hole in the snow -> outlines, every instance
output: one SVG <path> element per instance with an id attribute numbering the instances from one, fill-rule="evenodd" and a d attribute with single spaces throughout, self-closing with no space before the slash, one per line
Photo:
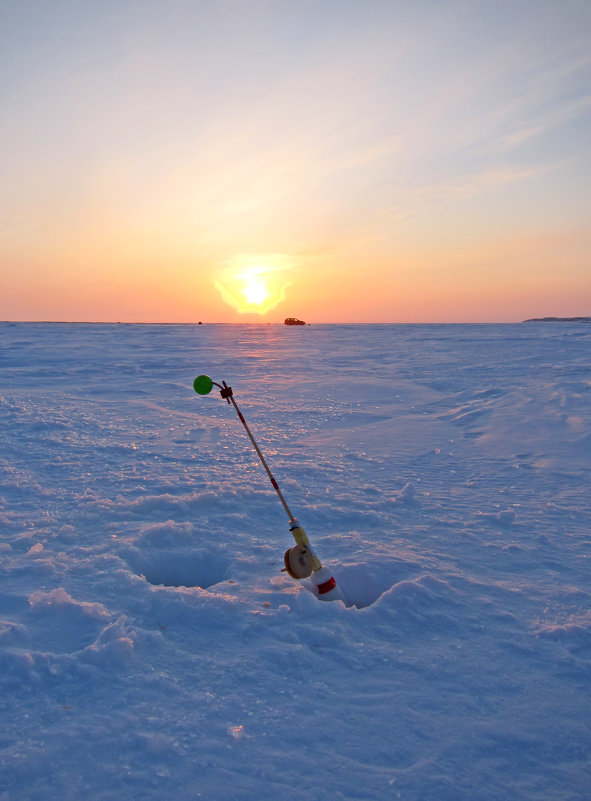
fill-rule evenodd
<path id="1" fill-rule="evenodd" d="M 357 565 L 341 566 L 333 573 L 340 589 L 347 607 L 366 608 L 374 603 L 387 591 L 393 586 L 392 577 L 384 575 L 379 572 L 373 571 L 365 564 L 355 564 Z"/>
<path id="2" fill-rule="evenodd" d="M 159 549 L 149 553 L 136 552 L 127 555 L 127 560 L 131 567 L 151 584 L 160 586 L 179 587 L 198 587 L 202 589 L 207 589 L 227 579 L 229 568 L 229 563 L 225 556 L 181 551 L 167 551 Z"/>

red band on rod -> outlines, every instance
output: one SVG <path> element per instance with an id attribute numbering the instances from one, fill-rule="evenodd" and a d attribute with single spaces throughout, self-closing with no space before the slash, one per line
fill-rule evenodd
<path id="1" fill-rule="evenodd" d="M 318 586 L 318 591 L 319 595 L 325 594 L 330 591 L 336 587 L 336 582 L 333 576 L 329 580 L 319 585 Z"/>

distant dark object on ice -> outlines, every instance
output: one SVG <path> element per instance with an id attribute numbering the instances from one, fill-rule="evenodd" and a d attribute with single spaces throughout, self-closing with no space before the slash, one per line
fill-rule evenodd
<path id="1" fill-rule="evenodd" d="M 591 322 L 591 317 L 587 316 L 581 316 L 577 317 L 554 317 L 532 318 L 526 320 L 523 322 Z"/>
<path id="2" fill-rule="evenodd" d="M 284 324 L 287 325 L 291 326 L 298 325 L 302 326 L 306 324 L 305 322 L 296 318 L 287 318 L 284 320 Z"/>

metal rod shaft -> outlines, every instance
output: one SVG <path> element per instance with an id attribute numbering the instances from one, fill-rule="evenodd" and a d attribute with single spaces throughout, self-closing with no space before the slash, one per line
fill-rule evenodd
<path id="1" fill-rule="evenodd" d="M 234 406 L 236 412 L 247 433 L 250 440 L 288 516 L 292 535 L 296 543 L 307 548 L 312 559 L 313 571 L 312 581 L 316 586 L 319 599 L 326 600 L 343 599 L 334 578 L 322 564 L 313 549 L 304 530 L 291 511 L 252 433 L 233 396 L 232 390 L 224 380 L 221 385 L 208 378 L 206 384 L 207 393 L 211 389 L 209 382 L 219 387 L 221 396 Z"/>
<path id="2" fill-rule="evenodd" d="M 277 482 L 271 472 L 266 461 L 253 436 L 237 404 L 234 399 L 233 394 L 228 398 L 234 407 L 252 443 L 261 462 L 267 473 L 272 485 L 276 492 L 291 522 L 296 519 L 292 513 L 279 487 Z"/>

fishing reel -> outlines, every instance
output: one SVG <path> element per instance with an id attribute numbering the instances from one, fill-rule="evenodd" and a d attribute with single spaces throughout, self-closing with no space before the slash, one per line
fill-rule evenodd
<path id="1" fill-rule="evenodd" d="M 298 543 L 284 553 L 284 567 L 282 572 L 287 572 L 292 578 L 297 580 L 307 578 L 312 575 L 312 582 L 315 586 L 315 592 L 320 600 L 343 600 L 343 597 L 330 570 L 321 566 L 314 569 L 318 561 L 309 547 L 302 543 Z"/>
<path id="2" fill-rule="evenodd" d="M 286 551 L 284 555 L 284 568 L 282 572 L 287 572 L 292 578 L 297 580 L 309 577 L 313 571 L 313 556 L 307 546 L 302 544 L 297 544 Z"/>

